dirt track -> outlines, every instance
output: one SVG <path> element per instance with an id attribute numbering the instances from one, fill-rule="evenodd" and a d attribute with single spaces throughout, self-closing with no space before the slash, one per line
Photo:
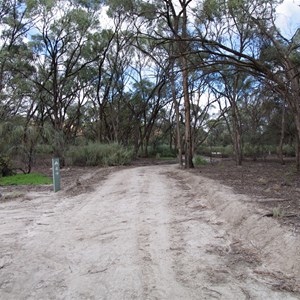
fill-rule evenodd
<path id="1" fill-rule="evenodd" d="M 211 180 L 178 170 L 175 166 L 152 166 L 118 170 L 112 173 L 104 180 L 96 182 L 101 178 L 101 172 L 87 175 L 70 188 L 55 194 L 48 192 L 30 192 L 20 199 L 0 203 L 0 299 L 170 299 L 300 299 L 300 244 L 298 238 L 280 226 L 275 220 L 263 217 L 263 212 L 257 210 L 246 196 L 236 195 L 231 190 Z M 75 193 L 80 186 L 84 193 Z"/>

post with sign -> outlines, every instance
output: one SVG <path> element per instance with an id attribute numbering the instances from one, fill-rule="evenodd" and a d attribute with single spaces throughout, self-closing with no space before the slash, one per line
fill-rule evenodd
<path id="1" fill-rule="evenodd" d="M 60 190 L 60 165 L 59 158 L 54 158 L 53 157 L 52 162 L 53 180 L 54 192 L 56 192 Z"/>

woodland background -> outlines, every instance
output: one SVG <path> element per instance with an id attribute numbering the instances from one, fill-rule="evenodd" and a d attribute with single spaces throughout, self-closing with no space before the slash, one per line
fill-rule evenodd
<path id="1" fill-rule="evenodd" d="M 37 160 L 54 156 L 61 158 L 62 164 L 87 165 L 108 165 L 125 164 L 135 157 L 178 157 L 179 164 L 191 168 L 202 161 L 198 156 L 219 152 L 224 157 L 234 157 L 236 164 L 241 166 L 246 156 L 255 159 L 275 154 L 283 165 L 287 156 L 295 157 L 295 166 L 299 171 L 300 109 L 300 27 L 290 28 L 290 35 L 285 34 L 276 22 L 278 18 L 277 8 L 283 1 L 250 0 L 177 0 L 147 1 L 137 0 L 79 1 L 31 0 L 25 1 L 3 0 L 0 5 L 0 175 L 9 175 L 17 168 L 28 174 Z"/>

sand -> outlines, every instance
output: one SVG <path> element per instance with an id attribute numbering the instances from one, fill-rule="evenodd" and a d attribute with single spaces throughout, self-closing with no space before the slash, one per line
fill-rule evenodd
<path id="1" fill-rule="evenodd" d="M 256 207 L 250 197 L 236 194 L 229 188 L 217 182 L 179 169 L 173 165 L 163 166 L 147 166 L 113 170 L 103 181 L 101 173 L 94 170 L 56 194 L 51 191 L 26 192 L 21 197 L 8 201 L 0 201 L 0 299 L 199 299 L 300 299 L 300 237 L 279 224 L 275 218 L 264 217 L 265 212 Z M 81 193 L 73 193 L 79 186 L 83 188 Z"/>

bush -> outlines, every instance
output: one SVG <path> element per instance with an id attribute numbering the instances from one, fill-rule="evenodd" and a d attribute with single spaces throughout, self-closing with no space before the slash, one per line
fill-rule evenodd
<path id="1" fill-rule="evenodd" d="M 156 156 L 157 154 L 161 157 L 176 157 L 176 150 L 174 149 L 170 149 L 170 146 L 166 144 L 160 144 L 162 145 L 158 145 L 156 149 Z"/>
<path id="2" fill-rule="evenodd" d="M 209 164 L 208 163 L 208 161 L 204 158 L 201 156 L 197 155 L 193 158 L 193 162 L 195 166 L 200 166 Z"/>
<path id="3" fill-rule="evenodd" d="M 51 145 L 45 144 L 37 144 L 36 147 L 36 152 L 37 154 L 46 155 L 44 154 L 48 155 L 53 153 L 53 147 Z"/>
<path id="4" fill-rule="evenodd" d="M 171 158 L 175 158 L 176 156 L 176 150 L 172 148 L 173 149 L 170 149 L 170 145 L 166 144 L 161 144 L 153 148 L 153 146 L 152 145 L 148 146 L 147 153 L 148 153 L 148 157 L 154 157 L 158 159 Z M 143 157 L 144 155 L 145 154 L 140 151 L 139 156 Z"/>
<path id="5" fill-rule="evenodd" d="M 245 157 L 251 157 L 255 158 L 255 157 L 259 156 L 260 151 L 259 150 L 259 146 L 249 143 L 245 143 L 243 147 L 243 153 Z"/>
<path id="6" fill-rule="evenodd" d="M 125 165 L 131 162 L 132 156 L 132 151 L 129 150 L 118 144 L 107 144 L 92 143 L 82 146 L 74 146 L 68 151 L 66 156 L 68 160 L 72 165 L 83 166 L 108 166 Z"/>
<path id="7" fill-rule="evenodd" d="M 291 145 L 287 144 L 286 144 L 284 145 L 283 146 L 283 154 L 286 156 L 294 157 L 295 155 L 295 147 Z"/>
<path id="8" fill-rule="evenodd" d="M 9 158 L 0 155 L 0 177 L 2 177 L 14 175 L 14 174 L 11 162 Z"/>
<path id="9" fill-rule="evenodd" d="M 272 145 L 260 145 L 248 143 L 245 143 L 243 148 L 243 152 L 244 156 L 249 157 L 256 158 L 261 157 L 265 157 L 269 154 L 277 153 L 276 152 L 276 146 Z"/>
<path id="10" fill-rule="evenodd" d="M 266 154 L 276 154 L 277 152 L 277 146 L 275 145 L 265 145 L 264 147 Z"/>

